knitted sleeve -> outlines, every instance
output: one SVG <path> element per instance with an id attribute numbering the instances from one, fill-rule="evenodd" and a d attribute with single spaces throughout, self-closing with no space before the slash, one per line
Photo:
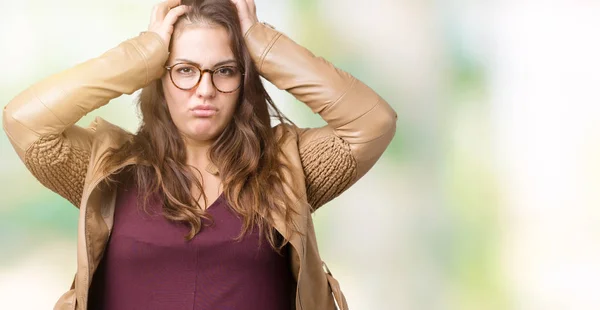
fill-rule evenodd
<path id="1" fill-rule="evenodd" d="M 64 138 L 59 135 L 50 135 L 41 138 L 32 145 L 27 151 L 24 158 L 24 162 L 26 166 L 37 179 L 46 187 L 55 192 L 69 201 L 77 207 L 79 207 L 90 157 L 90 151 L 85 149 L 77 147 L 72 145 L 70 140 Z"/>
<path id="2" fill-rule="evenodd" d="M 168 47 L 156 32 L 144 32 L 138 36 L 127 40 L 100 55 L 45 78 L 24 90 L 15 97 L 4 107 L 2 125 L 17 154 L 27 167 L 42 184 L 65 198 L 75 205 L 79 207 L 87 170 L 96 136 L 94 127 L 84 128 L 75 125 L 84 116 L 124 94 L 130 94 L 162 76 L 165 71 L 164 65 L 168 58 Z"/>
<path id="3" fill-rule="evenodd" d="M 355 181 L 357 163 L 351 152 L 349 144 L 342 139 L 331 132 L 317 138 L 311 139 L 306 143 L 300 143 L 300 156 L 306 180 L 307 199 L 314 211 L 346 190 Z M 315 131 L 324 131 L 317 129 L 312 129 Z"/>
<path id="4" fill-rule="evenodd" d="M 316 113 L 328 124 L 324 127 L 301 130 L 298 141 L 308 198 L 314 210 L 340 194 L 369 171 L 381 156 L 391 141 L 395 133 L 397 114 L 388 103 L 371 88 L 347 72 L 334 66 L 331 62 L 317 56 L 282 33 L 262 23 L 256 23 L 245 33 L 245 41 L 251 56 L 261 75 L 279 89 L 285 90 Z"/>

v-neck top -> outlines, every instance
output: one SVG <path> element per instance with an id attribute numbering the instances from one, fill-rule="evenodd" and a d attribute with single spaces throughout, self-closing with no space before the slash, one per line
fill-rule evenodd
<path id="1" fill-rule="evenodd" d="M 91 283 L 88 306 L 90 310 L 132 310 L 136 309 L 153 310 L 218 310 L 249 309 L 280 310 L 293 308 L 295 282 L 289 266 L 288 249 L 283 249 L 281 255 L 274 251 L 264 236 L 259 236 L 257 227 L 246 233 L 242 239 L 236 240 L 242 228 L 243 221 L 229 206 L 223 194 L 206 210 L 213 218 L 213 224 L 203 224 L 202 230 L 189 242 L 183 238 L 190 230 L 185 224 L 167 220 L 162 214 L 162 202 L 153 196 L 147 207 L 148 214 L 139 207 L 136 187 L 131 183 L 124 188 L 118 190 L 114 218 L 114 226 L 103 257 Z"/>

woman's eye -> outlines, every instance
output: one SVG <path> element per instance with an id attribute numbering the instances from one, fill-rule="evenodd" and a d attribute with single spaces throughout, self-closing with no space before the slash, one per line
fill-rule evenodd
<path id="1" fill-rule="evenodd" d="M 225 67 L 217 69 L 217 74 L 225 76 L 230 76 L 235 74 L 235 69 L 231 67 Z"/>
<path id="2" fill-rule="evenodd" d="M 197 70 L 195 68 L 191 67 L 181 67 L 183 68 L 178 68 L 177 71 L 178 73 L 183 74 L 189 75 L 190 74 L 195 74 L 195 73 Z"/>

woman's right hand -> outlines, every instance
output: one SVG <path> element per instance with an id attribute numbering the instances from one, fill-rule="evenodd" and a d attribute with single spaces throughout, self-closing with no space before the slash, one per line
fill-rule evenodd
<path id="1" fill-rule="evenodd" d="M 189 6 L 181 5 L 180 6 L 181 0 L 168 0 L 161 2 L 154 6 L 152 12 L 148 31 L 157 33 L 162 38 L 164 43 L 168 48 L 174 28 L 174 25 L 178 18 L 189 10 Z"/>

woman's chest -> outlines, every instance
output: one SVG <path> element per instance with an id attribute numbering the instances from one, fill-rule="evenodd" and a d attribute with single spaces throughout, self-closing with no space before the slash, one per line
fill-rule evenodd
<path id="1" fill-rule="evenodd" d="M 166 309 L 195 307 L 199 309 L 214 309 L 233 305 L 237 308 L 242 308 L 249 301 L 260 304 L 262 309 L 284 309 L 288 307 L 294 280 L 291 272 L 288 251 L 280 254 L 273 250 L 268 242 L 254 229 L 239 237 L 243 222 L 228 206 L 222 195 L 206 210 L 212 219 L 203 224 L 202 230 L 190 240 L 184 239 L 190 229 L 184 224 L 166 219 L 162 214 L 162 202 L 150 198 L 145 209 L 140 207 L 136 189 L 118 190 L 115 203 L 114 224 L 103 258 L 95 275 L 90 292 L 90 302 L 101 306 L 91 309 L 123 309 L 140 306 L 141 301 L 146 308 Z"/>
<path id="2" fill-rule="evenodd" d="M 281 259 L 281 255 L 274 251 L 264 236 L 260 235 L 257 227 L 253 227 L 241 236 L 244 221 L 228 205 L 223 195 L 219 196 L 209 207 L 206 212 L 210 219 L 202 219 L 202 230 L 189 241 L 185 237 L 190 231 L 188 224 L 167 219 L 163 214 L 162 202 L 151 196 L 144 208 L 141 206 L 137 190 L 131 187 L 118 191 L 115 206 L 114 222 L 112 232 L 108 243 L 108 247 L 113 255 L 125 255 L 130 258 L 138 256 L 139 261 L 149 257 L 155 259 L 160 257 L 178 259 L 187 257 L 196 261 L 200 260 L 207 264 L 214 262 L 232 261 L 238 264 L 268 264 Z"/>

